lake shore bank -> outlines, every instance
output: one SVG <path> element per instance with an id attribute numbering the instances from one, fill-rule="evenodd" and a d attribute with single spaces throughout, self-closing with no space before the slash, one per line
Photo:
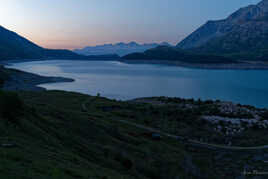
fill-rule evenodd
<path id="1" fill-rule="evenodd" d="M 219 70 L 268 70 L 268 62 L 258 61 L 242 61 L 235 63 L 187 63 L 179 61 L 163 60 L 127 60 L 123 59 L 117 60 L 119 59 L 104 60 L 94 59 L 92 60 L 81 60 L 84 61 L 116 61 L 129 64 L 155 64 L 172 66 L 176 66 L 188 68 L 205 69 L 209 69 L 214 70 L 212 69 Z M 21 60 L 14 59 L 16 60 L 8 60 L 0 61 L 0 65 L 9 65 L 15 63 L 33 62 L 36 61 L 43 61 L 58 60 L 56 59 L 19 59 Z M 69 59 L 65 59 L 67 60 L 74 61 L 70 59 Z"/>
<path id="2" fill-rule="evenodd" d="M 199 63 L 188 63 L 177 61 L 156 60 L 155 60 L 121 60 L 121 62 L 129 64 L 158 64 L 163 65 L 176 66 L 188 68 L 207 69 L 226 70 L 230 69 L 231 70 L 268 70 L 268 63 L 266 62 L 252 62 L 246 61 L 235 63 L 210 63 L 212 64 L 205 63 L 207 64 Z"/>
<path id="3" fill-rule="evenodd" d="M 13 91 L 44 91 L 47 89 L 37 86 L 41 84 L 52 83 L 71 82 L 76 81 L 73 79 L 61 77 L 47 77 L 18 70 L 10 68 L 7 68 L 1 67 L 1 70 L 5 70 L 3 71 L 8 75 L 8 79 L 4 82 L 2 89 L 2 90 Z"/>

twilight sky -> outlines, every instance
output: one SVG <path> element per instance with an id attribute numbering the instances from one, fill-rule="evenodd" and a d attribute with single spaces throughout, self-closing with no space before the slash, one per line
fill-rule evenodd
<path id="1" fill-rule="evenodd" d="M 0 9 L 0 25 L 10 29 L 44 47 L 51 48 L 66 48 L 70 49 L 82 47 L 89 45 L 94 45 L 106 43 L 110 43 L 136 41 L 142 43 L 146 43 L 166 41 L 175 44 L 179 42 L 184 37 L 193 31 L 208 20 L 215 20 L 223 18 L 241 7 L 260 2 L 260 0 L 0 0 L 1 4 Z"/>

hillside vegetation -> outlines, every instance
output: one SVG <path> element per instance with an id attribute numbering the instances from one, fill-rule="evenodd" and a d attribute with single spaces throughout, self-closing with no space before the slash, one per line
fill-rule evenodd
<path id="1" fill-rule="evenodd" d="M 0 127 L 0 178 L 19 179 L 23 178 L 32 179 L 62 178 L 66 179 L 77 178 L 111 179 L 126 178 L 168 179 L 181 178 L 234 178 L 242 175 L 243 167 L 248 166 L 252 169 L 267 170 L 267 166 L 260 161 L 256 162 L 254 158 L 263 155 L 266 150 L 257 152 L 236 152 L 211 149 L 189 145 L 185 142 L 164 136 L 156 137 L 146 128 L 141 128 L 119 120 L 129 121 L 150 126 L 152 120 L 156 122 L 163 117 L 178 115 L 168 107 L 137 102 L 119 102 L 98 97 L 60 91 L 51 91 L 47 92 L 20 92 L 17 97 L 15 93 L 11 93 L 12 104 L 21 104 L 7 107 L 18 112 L 11 118 L 1 114 Z M 191 118 L 194 120 L 195 115 Z"/>

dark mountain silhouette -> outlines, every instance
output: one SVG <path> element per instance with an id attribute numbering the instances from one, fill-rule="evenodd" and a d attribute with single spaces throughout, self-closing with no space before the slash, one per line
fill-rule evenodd
<path id="1" fill-rule="evenodd" d="M 199 54 L 192 53 L 187 51 L 172 47 L 162 46 L 158 46 L 158 47 L 151 49 L 148 50 L 142 53 L 133 53 L 122 57 L 123 60 L 160 60 L 175 61 L 179 61 L 189 63 L 235 63 L 235 61 L 231 59 L 226 57 L 213 55 Z"/>
<path id="2" fill-rule="evenodd" d="M 166 42 L 163 42 L 159 44 L 158 43 L 144 44 L 139 44 L 135 42 L 126 43 L 120 42 L 121 43 L 111 44 L 107 44 L 95 46 L 89 46 L 82 49 L 75 49 L 74 52 L 75 52 L 82 55 L 97 55 L 114 54 L 118 54 L 119 56 L 123 56 L 132 53 L 139 52 L 143 52 L 149 49 L 154 48 L 160 45 L 171 46 L 171 45 Z"/>
<path id="3" fill-rule="evenodd" d="M 189 50 L 200 53 L 219 54 L 234 57 L 238 59 L 257 60 L 268 60 L 267 56 L 268 54 L 268 0 L 264 0 L 256 5 L 251 5 L 240 9 L 231 15 L 227 18 L 223 20 L 209 21 L 198 29 L 177 45 L 177 47 L 182 49 Z"/>
<path id="4" fill-rule="evenodd" d="M 69 50 L 58 50 L 46 49 L 39 46 L 30 41 L 14 32 L 8 30 L 1 26 L 0 27 L 0 59 L 30 59 L 51 58 L 56 58 L 60 59 L 62 58 L 66 59 L 71 58 L 86 58 L 82 56 L 77 54 Z"/>
<path id="5" fill-rule="evenodd" d="M 13 58 L 40 58 L 42 57 L 42 53 L 44 50 L 44 49 L 26 39 L 13 32 L 8 30 L 1 26 L 0 27 L 0 56 L 2 59 Z"/>

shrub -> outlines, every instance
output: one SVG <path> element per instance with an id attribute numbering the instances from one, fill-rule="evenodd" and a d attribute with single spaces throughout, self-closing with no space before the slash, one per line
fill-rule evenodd
<path id="1" fill-rule="evenodd" d="M 23 103 L 17 94 L 12 92 L 0 92 L 0 113 L 1 117 L 2 117 L 6 119 L 11 122 L 16 122 L 18 118 L 18 116 L 22 114 L 23 107 Z"/>
<path id="2" fill-rule="evenodd" d="M 211 100 L 207 100 L 203 103 L 208 104 L 212 104 L 215 103 Z"/>
<path id="3" fill-rule="evenodd" d="M 267 120 L 268 118 L 268 111 L 267 110 L 261 114 L 262 120 Z"/>
<path id="4" fill-rule="evenodd" d="M 4 79 L 0 78 L 0 88 L 2 88 L 4 83 Z"/>
<path id="5" fill-rule="evenodd" d="M 222 112 L 216 107 L 212 107 L 209 111 L 209 115 L 218 115 Z"/>
<path id="6" fill-rule="evenodd" d="M 9 77 L 9 76 L 6 72 L 4 67 L 1 65 L 0 66 L 0 88 L 2 88 L 4 83 Z"/>
<path id="7" fill-rule="evenodd" d="M 126 159 L 121 162 L 124 167 L 128 170 L 132 169 L 133 165 L 132 161 L 130 159 Z"/>
<path id="8" fill-rule="evenodd" d="M 115 156 L 115 160 L 121 163 L 122 167 L 123 166 L 128 170 L 132 169 L 133 165 L 133 163 L 127 156 L 127 155 L 121 152 L 120 152 Z"/>

